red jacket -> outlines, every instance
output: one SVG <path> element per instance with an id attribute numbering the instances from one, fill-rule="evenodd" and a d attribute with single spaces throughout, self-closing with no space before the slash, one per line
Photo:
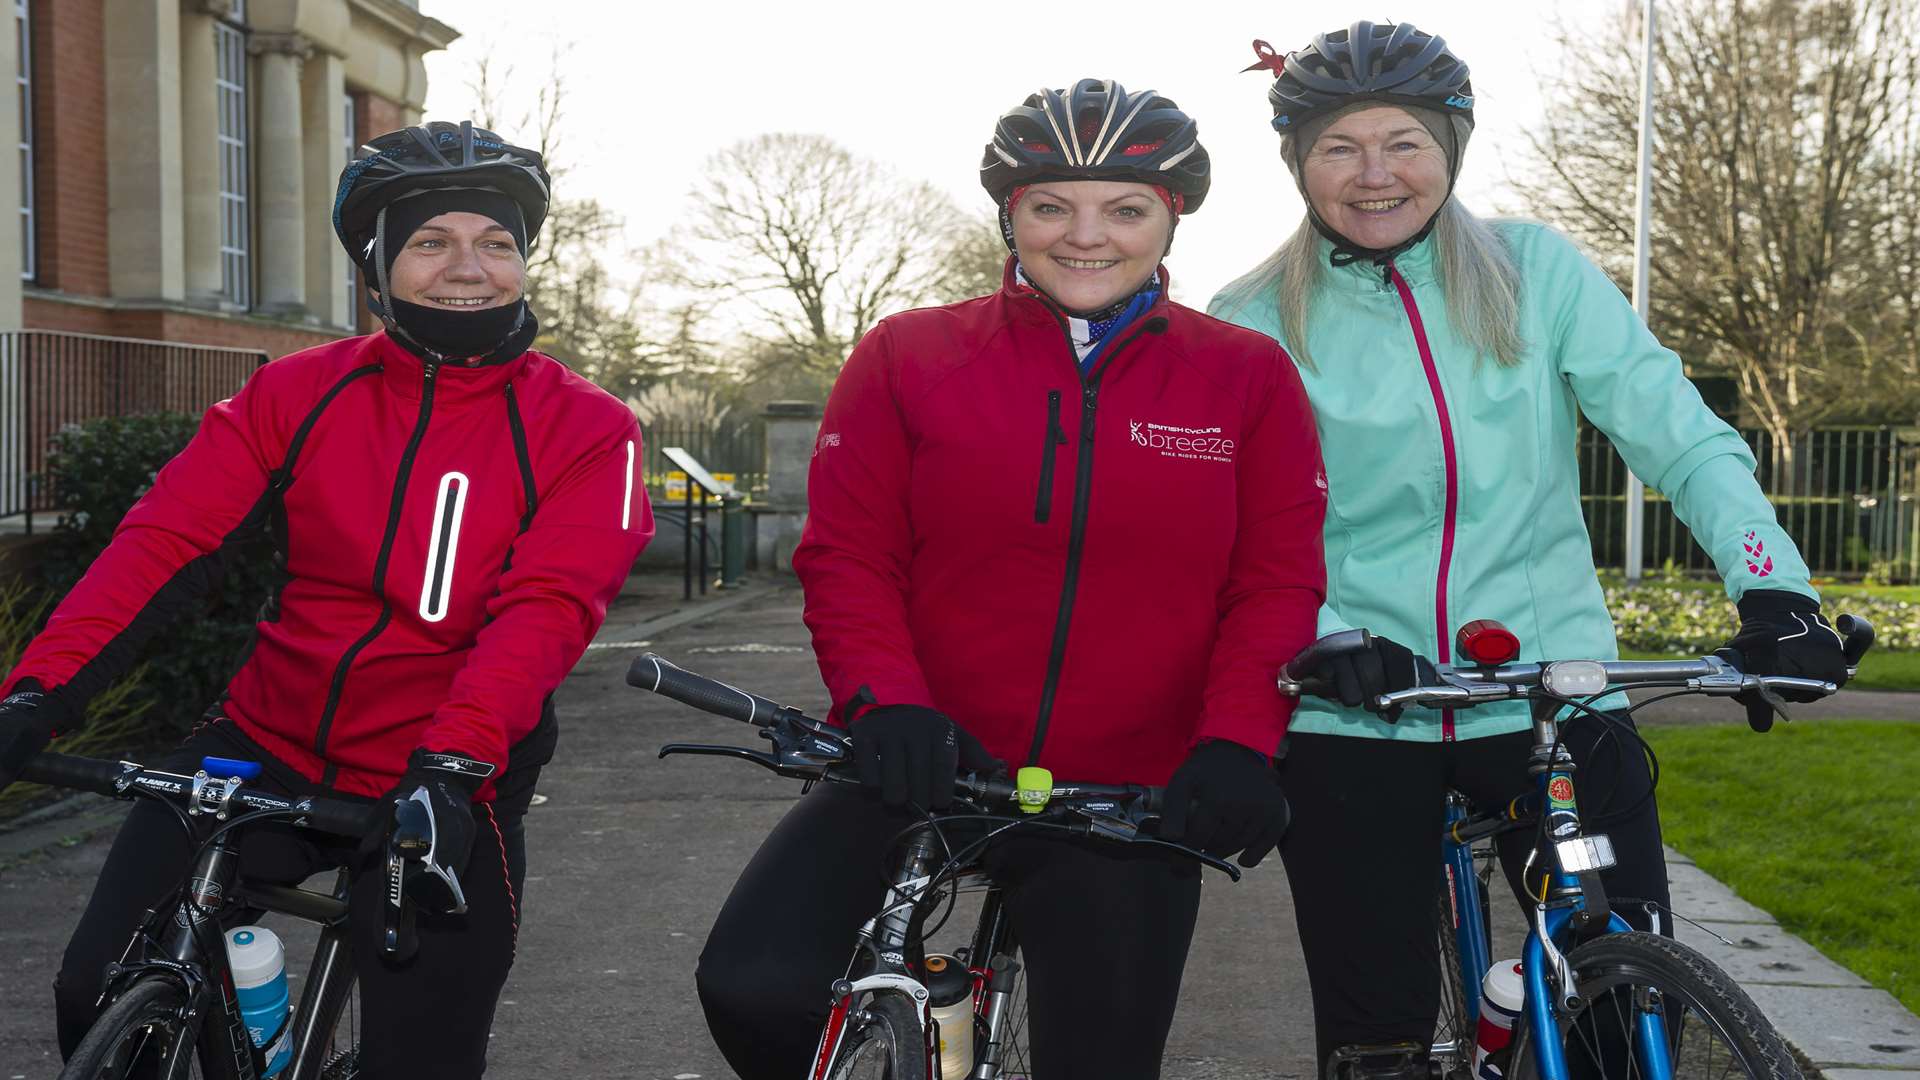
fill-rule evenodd
<path id="1" fill-rule="evenodd" d="M 1042 763 L 1064 781 L 1164 783 L 1198 739 L 1226 738 L 1268 754 L 1276 749 L 1291 710 L 1274 686 L 1280 664 L 1312 640 L 1325 582 L 1321 532 L 1326 499 L 1315 428 L 1294 366 L 1272 340 L 1163 300 L 1122 330 L 1084 380 L 1057 308 L 1010 277 L 1001 293 L 951 306 L 906 312 L 881 321 L 856 346 L 829 399 L 810 472 L 808 523 L 795 557 L 818 661 L 839 718 L 873 703 L 938 707 L 1010 764 Z"/>
<path id="2" fill-rule="evenodd" d="M 221 547 L 251 530 L 268 529 L 285 561 L 285 583 L 269 601 L 221 708 L 248 735 L 309 778 L 349 793 L 378 795 L 394 785 L 414 747 L 459 753 L 505 768 L 509 750 L 542 723 L 548 697 L 581 655 L 653 528 L 639 466 L 641 432 L 627 407 L 549 357 L 532 351 L 497 366 L 432 368 L 379 333 L 308 349 L 263 366 L 236 396 L 209 409 L 196 436 L 120 523 L 113 541 L 66 597 L 6 681 L 36 676 L 71 710 L 127 669 L 141 642 L 205 591 L 218 574 Z"/>

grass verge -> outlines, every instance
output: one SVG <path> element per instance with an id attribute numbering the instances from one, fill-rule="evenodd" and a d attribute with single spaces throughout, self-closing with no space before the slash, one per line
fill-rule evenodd
<path id="1" fill-rule="evenodd" d="M 1909 1009 L 1920 1013 L 1920 859 L 1920 785 L 1920 724 L 1893 721 L 1839 720 L 1777 727 L 1758 738 L 1743 725 L 1701 725 L 1643 728 L 1660 760 L 1660 813 L 1667 842 L 1835 961 L 1891 993 Z"/>

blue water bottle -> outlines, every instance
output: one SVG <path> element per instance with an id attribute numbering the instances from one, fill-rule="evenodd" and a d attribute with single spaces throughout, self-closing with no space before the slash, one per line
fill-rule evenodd
<path id="1" fill-rule="evenodd" d="M 265 1063 L 262 1075 L 271 1078 L 284 1069 L 290 1057 L 289 997 L 282 942 L 271 930 L 258 926 L 241 926 L 230 930 L 225 937 L 231 973 L 242 1015 L 254 1045 L 262 1050 Z"/>

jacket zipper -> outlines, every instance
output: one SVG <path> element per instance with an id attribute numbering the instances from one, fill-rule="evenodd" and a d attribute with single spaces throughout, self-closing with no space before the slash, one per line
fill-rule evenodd
<path id="1" fill-rule="evenodd" d="M 1450 414 L 1422 320 L 1411 290 L 1396 268 L 1389 264 L 1388 275 L 1398 293 L 1411 324 L 1439 422 L 1445 467 L 1445 507 L 1440 557 L 1436 588 L 1435 617 L 1437 652 L 1435 659 L 1441 663 L 1450 663 L 1450 643 L 1447 592 L 1451 558 L 1455 537 L 1458 496 L 1457 464 Z M 1455 741 L 1454 711 L 1442 710 L 1442 742 Z"/>
<path id="2" fill-rule="evenodd" d="M 383 632 L 391 620 L 392 604 L 385 592 L 387 570 L 400 523 L 406 489 L 415 457 L 426 432 L 434 399 L 437 365 L 427 363 L 424 367 L 421 404 L 416 424 L 400 460 L 384 536 L 377 555 L 373 578 L 373 592 L 381 598 L 381 608 L 374 625 L 348 648 L 335 668 L 314 741 L 314 753 L 324 758 L 330 728 L 340 701 L 349 669 L 361 651 Z M 322 783 L 330 783 L 334 771 L 330 765 L 323 775 Z"/>
<path id="3" fill-rule="evenodd" d="M 1082 412 L 1079 449 L 1068 548 L 1062 590 L 1047 670 L 1044 679 L 1033 740 L 1027 764 L 1038 764 L 1064 663 L 1081 562 L 1091 489 L 1095 427 L 1100 381 L 1103 374 L 1120 352 L 1156 323 L 1164 324 L 1164 319 L 1157 316 L 1140 320 L 1140 327 L 1106 351 L 1095 370 L 1082 378 Z M 1071 337 L 1064 319 L 1050 304 L 1046 306 L 1058 321 L 1071 354 Z M 1071 356 L 1075 371 L 1079 371 L 1078 356 Z"/>
<path id="4" fill-rule="evenodd" d="M 1041 461 L 1034 519 L 1036 523 L 1046 523 L 1050 516 L 1054 472 L 1057 447 L 1067 442 L 1059 417 L 1062 394 L 1059 390 L 1049 390 L 1047 395 L 1048 401 L 1048 418 Z"/>

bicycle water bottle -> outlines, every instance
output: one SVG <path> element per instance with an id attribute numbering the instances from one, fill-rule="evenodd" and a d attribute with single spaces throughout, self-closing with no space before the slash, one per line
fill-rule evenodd
<path id="1" fill-rule="evenodd" d="M 273 1077 L 287 1065 L 290 1055 L 289 995 L 282 942 L 271 930 L 260 926 L 241 926 L 230 930 L 226 936 L 227 954 L 240 1010 L 254 1045 L 262 1050 L 265 1063 L 262 1076 Z"/>
<path id="2" fill-rule="evenodd" d="M 963 1080 L 972 1069 L 974 1036 L 972 978 L 968 968 L 955 957 L 931 953 L 925 960 L 926 981 L 930 1002 L 930 1015 L 938 1024 L 941 1080 Z"/>
<path id="3" fill-rule="evenodd" d="M 1501 1080 L 1512 1069 L 1506 1051 L 1512 1043 L 1514 1026 L 1524 1001 L 1524 988 L 1521 960 L 1503 960 L 1492 965 L 1483 980 L 1480 1011 L 1473 1062 L 1473 1074 L 1479 1080 Z"/>

